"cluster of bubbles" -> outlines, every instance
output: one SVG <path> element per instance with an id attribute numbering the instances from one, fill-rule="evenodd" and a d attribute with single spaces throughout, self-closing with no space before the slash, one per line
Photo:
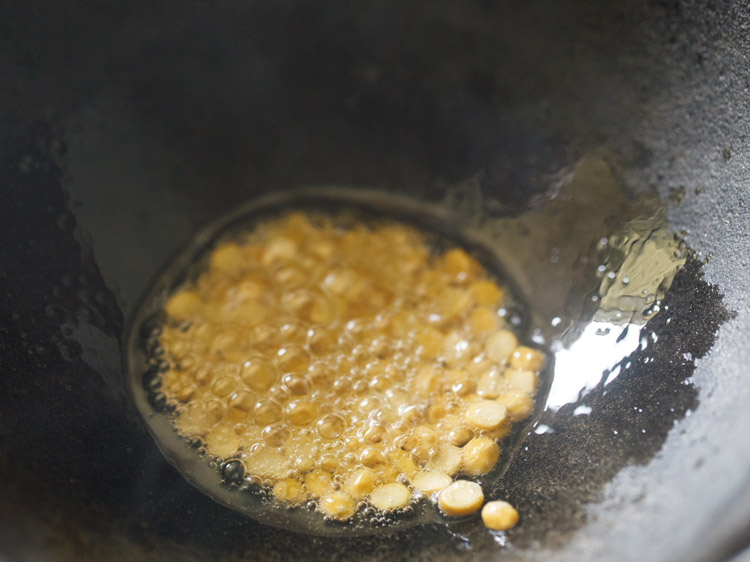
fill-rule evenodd
<path id="1" fill-rule="evenodd" d="M 142 379 L 154 409 L 170 412 L 176 429 L 219 469 L 225 482 L 236 485 L 258 484 L 272 490 L 275 499 L 294 505 L 310 504 L 334 518 L 345 519 L 362 506 L 382 518 L 388 507 L 410 510 L 407 503 L 370 494 L 380 485 L 412 483 L 414 474 L 428 472 L 451 477 L 461 472 L 476 475 L 489 471 L 497 460 L 497 441 L 506 435 L 510 425 L 531 412 L 538 373 L 543 366 L 541 352 L 521 346 L 501 315 L 504 292 L 477 261 L 462 249 L 433 252 L 418 231 L 398 223 L 344 224 L 326 217 L 295 213 L 259 225 L 251 232 L 216 245 L 197 267 L 192 279 L 169 296 L 162 314 L 143 325 L 142 333 L 150 368 Z"/>

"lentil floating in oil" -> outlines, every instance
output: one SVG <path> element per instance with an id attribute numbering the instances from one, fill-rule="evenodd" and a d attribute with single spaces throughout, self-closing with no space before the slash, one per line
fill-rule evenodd
<path id="1" fill-rule="evenodd" d="M 544 357 L 539 351 L 522 345 L 499 314 L 505 294 L 477 260 L 460 248 L 432 252 L 419 231 L 398 223 L 341 225 L 324 216 L 293 213 L 258 225 L 251 233 L 217 244 L 196 279 L 181 286 L 165 303 L 166 320 L 158 339 L 168 366 L 162 377 L 162 389 L 175 410 L 173 418 L 177 431 L 188 439 L 199 439 L 215 460 L 240 463 L 245 476 L 265 484 L 278 503 L 292 506 L 315 500 L 318 510 L 336 521 L 350 519 L 363 501 L 380 511 L 399 510 L 419 496 L 436 496 L 439 509 L 451 517 L 478 511 L 484 498 L 480 484 L 456 476 L 476 477 L 488 472 L 499 462 L 499 442 L 514 423 L 530 415 Z M 488 507 L 485 521 L 491 529 L 511 526 L 507 508 Z"/>
<path id="2" fill-rule="evenodd" d="M 504 501 L 497 500 L 486 503 L 482 509 L 481 514 L 483 522 L 488 529 L 498 531 L 505 531 L 515 526 L 519 519 L 519 515 L 515 508 L 510 504 Z"/>

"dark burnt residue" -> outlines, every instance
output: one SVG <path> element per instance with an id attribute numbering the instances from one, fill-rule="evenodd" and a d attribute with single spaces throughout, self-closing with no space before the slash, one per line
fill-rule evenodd
<path id="1" fill-rule="evenodd" d="M 552 429 L 551 433 L 531 434 L 496 492 L 499 496 L 506 496 L 523 510 L 524 523 L 510 533 L 510 540 L 519 547 L 539 541 L 553 543 L 563 540 L 585 521 L 585 503 L 597 500 L 604 485 L 622 468 L 630 463 L 645 464 L 659 451 L 674 422 L 699 405 L 698 389 L 689 381 L 695 367 L 695 358 L 703 357 L 713 345 L 718 328 L 729 316 L 717 287 L 704 282 L 700 263 L 691 256 L 685 266 L 676 276 L 663 302 L 662 311 L 651 319 L 642 330 L 642 337 L 653 332 L 657 337 L 657 341 L 637 350 L 621 362 L 619 376 L 605 386 L 601 385 L 578 402 L 564 406 L 556 413 L 546 413 L 539 421 Z M 590 415 L 574 415 L 575 410 L 581 405 L 591 407 Z"/>

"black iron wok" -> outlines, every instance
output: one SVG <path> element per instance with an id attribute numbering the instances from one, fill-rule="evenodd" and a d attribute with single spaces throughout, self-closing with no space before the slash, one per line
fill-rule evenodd
<path id="1" fill-rule="evenodd" d="M 28 0 L 0 4 L 0 560 L 248 560 L 331 559 L 728 560 L 750 545 L 750 386 L 747 381 L 750 265 L 749 169 L 750 10 L 740 2 L 644 1 L 609 3 L 595 1 L 347 2 L 40 2 Z M 123 385 L 121 344 L 126 324 L 155 275 L 198 227 L 262 193 L 300 185 L 373 186 L 427 200 L 439 200 L 449 186 L 469 181 L 511 217 L 552 199 L 565 171 L 590 151 L 607 152 L 615 178 L 629 194 L 655 189 L 667 204 L 669 220 L 695 250 L 664 299 L 670 312 L 650 321 L 659 343 L 631 359 L 632 369 L 614 385 L 582 398 L 592 414 L 574 416 L 574 405 L 547 421 L 552 431 L 531 434 L 501 490 L 520 507 L 523 522 L 506 537 L 490 535 L 475 521 L 456 526 L 430 526 L 360 538 L 318 538 L 267 527 L 209 500 L 168 465 L 131 406 Z"/>

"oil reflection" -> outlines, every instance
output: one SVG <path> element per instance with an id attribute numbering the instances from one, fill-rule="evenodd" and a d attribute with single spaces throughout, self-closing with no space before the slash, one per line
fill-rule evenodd
<path id="1" fill-rule="evenodd" d="M 641 340 L 640 327 L 630 324 L 623 326 L 605 322 L 591 322 L 584 329 L 579 338 L 566 348 L 560 341 L 552 345 L 555 356 L 555 363 L 553 381 L 547 398 L 546 409 L 555 412 L 565 404 L 577 402 L 581 397 L 593 389 L 604 380 L 610 383 L 617 364 L 638 348 Z"/>

